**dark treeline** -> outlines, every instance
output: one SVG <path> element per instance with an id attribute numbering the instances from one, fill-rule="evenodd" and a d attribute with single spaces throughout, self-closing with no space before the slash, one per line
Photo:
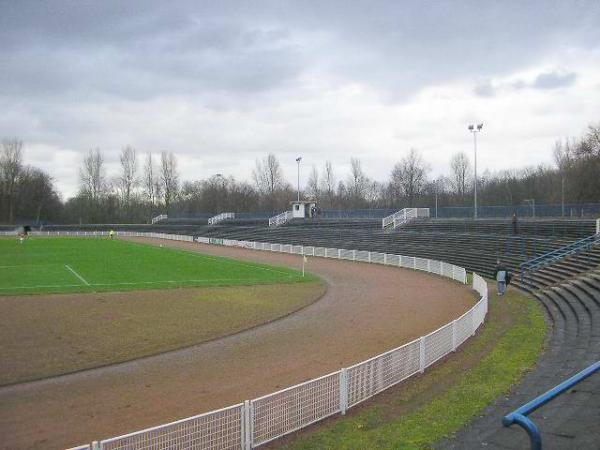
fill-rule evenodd
<path id="1" fill-rule="evenodd" d="M 231 211 L 238 212 L 279 212 L 289 208 L 289 203 L 296 195 L 294 187 L 286 180 L 277 157 L 271 154 L 256 162 L 251 181 L 242 181 L 218 173 L 205 180 L 181 181 L 175 154 L 166 152 L 140 155 L 130 146 L 121 150 L 119 173 L 107 174 L 103 153 L 99 148 L 86 152 L 79 170 L 80 186 L 77 195 L 65 201 L 61 199 L 49 174 L 23 163 L 23 142 L 17 139 L 4 139 L 0 155 L 0 223 L 146 223 L 155 215 L 163 213 L 185 215 Z M 433 207 L 437 196 L 438 206 L 472 206 L 473 172 L 469 157 L 461 151 L 449 159 L 448 175 L 432 179 L 428 164 L 417 150 L 412 149 L 392 169 L 387 182 L 375 181 L 365 173 L 358 157 L 350 160 L 350 173 L 339 173 L 329 160 L 322 168 L 312 167 L 302 196 L 316 200 L 322 209 L 401 208 L 415 206 Z M 600 202 L 600 125 L 589 127 L 588 132 L 578 139 L 557 141 L 553 150 L 555 165 L 491 173 L 487 171 L 477 177 L 480 205 L 520 205 L 532 198 L 537 204 L 588 203 Z"/>

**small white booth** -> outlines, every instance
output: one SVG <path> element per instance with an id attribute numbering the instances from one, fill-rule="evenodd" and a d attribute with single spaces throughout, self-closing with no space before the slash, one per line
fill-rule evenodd
<path id="1" fill-rule="evenodd" d="M 311 218 L 315 216 L 316 210 L 316 201 L 304 201 L 295 201 L 291 202 L 292 208 L 292 218 Z"/>

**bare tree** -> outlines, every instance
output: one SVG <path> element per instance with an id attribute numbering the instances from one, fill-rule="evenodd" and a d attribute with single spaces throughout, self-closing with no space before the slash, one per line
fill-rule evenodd
<path id="1" fill-rule="evenodd" d="M 134 148 L 128 146 L 123 148 L 120 157 L 121 173 L 118 179 L 118 183 L 126 208 L 129 209 L 131 201 L 131 196 L 138 183 L 137 174 L 137 169 L 136 152 Z"/>
<path id="2" fill-rule="evenodd" d="M 179 184 L 179 176 L 177 170 L 177 162 L 173 152 L 161 152 L 161 171 L 160 176 L 165 206 L 166 210 L 168 211 L 172 201 L 177 197 Z"/>
<path id="3" fill-rule="evenodd" d="M 145 164 L 144 165 L 144 170 L 142 182 L 143 188 L 143 193 L 149 205 L 153 208 L 156 202 L 156 193 L 155 189 L 157 182 L 157 178 L 154 172 L 154 166 L 152 158 L 152 154 L 150 151 L 147 155 Z"/>
<path id="4" fill-rule="evenodd" d="M 367 188 L 370 182 L 370 181 L 363 172 L 361 163 L 358 158 L 351 158 L 351 173 L 347 183 L 346 182 L 347 187 L 350 191 L 350 199 L 352 207 L 360 207 L 365 200 Z"/>
<path id="5" fill-rule="evenodd" d="M 98 201 L 104 193 L 107 187 L 104 166 L 104 158 L 99 148 L 89 150 L 87 154 L 84 157 L 83 164 L 80 170 L 81 188 L 84 193 L 94 202 Z"/>
<path id="6" fill-rule="evenodd" d="M 307 184 L 307 192 L 309 196 L 313 198 L 316 202 L 320 201 L 321 194 L 321 190 L 319 180 L 319 176 L 317 168 L 313 165 Z"/>
<path id="7" fill-rule="evenodd" d="M 462 152 L 458 152 L 452 156 L 450 163 L 452 174 L 451 182 L 454 191 L 461 201 L 464 204 L 465 196 L 468 190 L 469 180 L 471 171 L 471 167 L 469 159 L 466 153 Z"/>
<path id="8" fill-rule="evenodd" d="M 5 199 L 8 221 L 11 224 L 14 220 L 15 205 L 17 201 L 17 184 L 21 175 L 23 170 L 22 155 L 23 142 L 15 138 L 10 139 L 5 139 L 2 144 L 2 152 L 0 155 L 0 195 Z"/>
<path id="9" fill-rule="evenodd" d="M 284 179 L 282 170 L 279 162 L 274 154 L 269 154 L 262 160 L 264 161 L 257 160 L 255 169 L 253 171 L 253 177 L 258 190 L 267 199 L 269 208 L 273 209 L 275 206 L 275 202 L 276 192 L 285 188 L 286 184 Z"/>
<path id="10" fill-rule="evenodd" d="M 336 186 L 336 181 L 331 161 L 326 161 L 324 170 L 322 184 L 323 182 L 323 189 L 327 196 L 330 209 L 334 207 L 335 194 Z"/>
<path id="11" fill-rule="evenodd" d="M 428 165 L 424 162 L 421 156 L 417 150 L 411 149 L 408 155 L 395 165 L 391 174 L 390 185 L 392 192 L 401 193 L 408 200 L 408 206 L 414 206 L 416 198 L 422 191 L 427 181 L 427 173 L 429 169 Z"/>

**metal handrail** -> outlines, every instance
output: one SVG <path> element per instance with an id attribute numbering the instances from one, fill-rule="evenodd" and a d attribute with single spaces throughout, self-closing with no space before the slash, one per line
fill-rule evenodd
<path id="1" fill-rule="evenodd" d="M 285 223 L 291 219 L 293 214 L 291 211 L 286 211 L 284 212 L 279 214 L 269 219 L 269 227 L 273 226 L 277 226 L 281 225 Z"/>
<path id="2" fill-rule="evenodd" d="M 208 224 L 210 225 L 214 225 L 225 220 L 235 218 L 235 213 L 231 212 L 225 212 L 214 216 L 208 219 Z"/>
<path id="3" fill-rule="evenodd" d="M 528 418 L 527 416 L 542 406 L 551 401 L 559 395 L 570 389 L 577 384 L 600 370 L 600 360 L 541 395 L 522 406 L 511 413 L 503 417 L 502 422 L 505 427 L 510 427 L 513 423 L 520 426 L 528 433 L 530 440 L 530 446 L 531 450 L 542 450 L 542 439 L 538 428 L 533 421 Z"/>
<path id="4" fill-rule="evenodd" d="M 600 233 L 582 239 L 557 249 L 544 254 L 520 264 L 519 267 L 521 275 L 521 280 L 524 281 L 525 272 L 531 272 L 547 265 L 551 264 L 551 263 L 590 248 L 600 242 Z"/>
<path id="5" fill-rule="evenodd" d="M 153 218 L 152 219 L 151 223 L 154 224 L 160 221 L 164 220 L 168 218 L 168 215 L 166 214 L 161 214 Z"/>
<path id="6" fill-rule="evenodd" d="M 391 224 L 395 228 L 409 222 L 411 220 L 415 219 L 419 217 L 430 217 L 430 212 L 429 208 L 405 208 L 382 219 L 382 229 L 384 229 Z"/>

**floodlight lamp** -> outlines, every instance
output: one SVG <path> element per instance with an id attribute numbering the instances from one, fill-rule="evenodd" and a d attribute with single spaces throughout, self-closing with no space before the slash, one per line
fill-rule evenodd
<path id="1" fill-rule="evenodd" d="M 470 131 L 473 131 L 474 127 L 474 125 L 469 125 L 468 128 Z"/>
<path id="2" fill-rule="evenodd" d="M 296 160 L 296 162 L 298 162 L 299 163 L 302 159 L 302 157 L 298 157 Z"/>
<path id="3" fill-rule="evenodd" d="M 482 129 L 483 125 L 483 123 L 481 123 L 477 125 L 477 129 L 480 131 Z"/>

